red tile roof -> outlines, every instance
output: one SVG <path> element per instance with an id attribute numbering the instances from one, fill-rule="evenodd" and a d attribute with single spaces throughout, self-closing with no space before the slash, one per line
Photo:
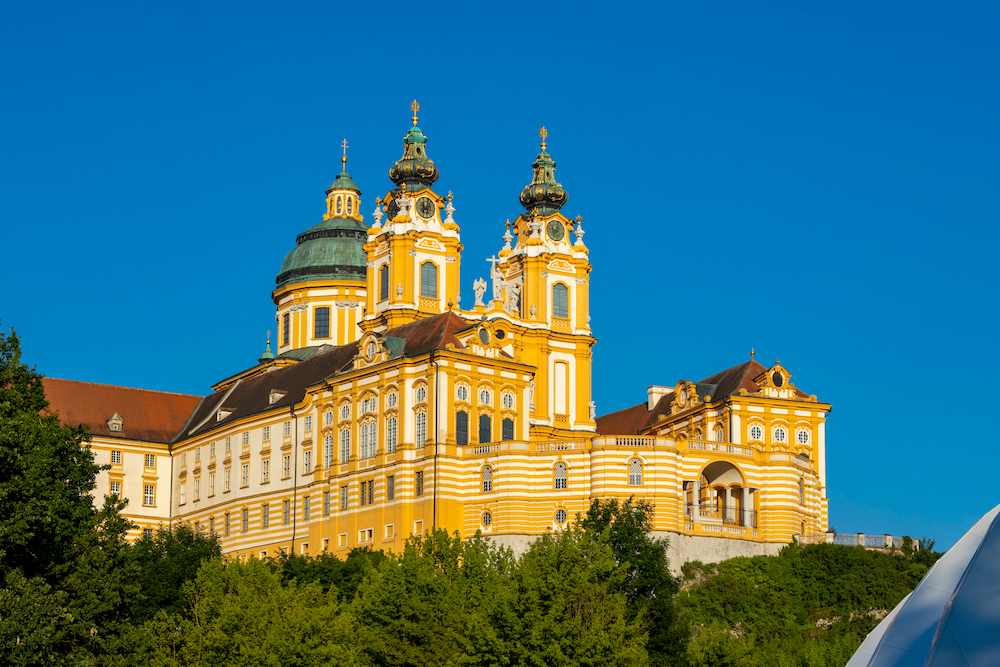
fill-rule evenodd
<path id="1" fill-rule="evenodd" d="M 162 443 L 169 443 L 181 430 L 201 400 L 198 396 L 52 378 L 43 378 L 43 384 L 51 410 L 58 411 L 61 422 L 72 425 L 89 425 L 88 433 L 94 435 Z M 121 418 L 124 426 L 121 433 L 110 431 L 107 421 L 116 412 Z"/>

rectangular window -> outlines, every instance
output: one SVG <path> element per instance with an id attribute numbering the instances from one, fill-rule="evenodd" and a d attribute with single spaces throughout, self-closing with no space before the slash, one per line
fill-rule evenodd
<path id="1" fill-rule="evenodd" d="M 185 452 L 181 454 L 181 466 L 186 466 L 187 464 L 187 453 Z"/>
<path id="2" fill-rule="evenodd" d="M 215 484 L 216 474 L 214 473 L 210 473 L 209 480 L 209 497 L 214 496 L 215 492 Z"/>
<path id="3" fill-rule="evenodd" d="M 226 512 L 224 516 L 224 535 L 229 537 L 230 533 L 230 513 Z"/>
<path id="4" fill-rule="evenodd" d="M 250 442 L 250 436 L 249 432 L 244 432 L 242 435 L 242 443 L 244 447 L 245 447 L 249 446 Z"/>
<path id="5" fill-rule="evenodd" d="M 215 517 L 210 517 L 209 520 L 209 535 L 214 538 L 215 532 Z"/>
<path id="6" fill-rule="evenodd" d="M 231 468 L 226 468 L 224 472 L 224 492 L 229 492 L 231 489 Z"/>
<path id="7" fill-rule="evenodd" d="M 213 441 L 210 445 L 210 456 L 214 457 L 216 454 L 216 442 Z"/>
<path id="8" fill-rule="evenodd" d="M 231 436 L 226 436 L 225 443 L 225 451 L 227 452 L 231 451 Z"/>
<path id="9" fill-rule="evenodd" d="M 338 535 L 338 546 L 341 547 L 346 547 L 347 545 L 347 533 L 343 533 Z"/>
<path id="10" fill-rule="evenodd" d="M 267 528 L 269 524 L 269 504 L 263 504 L 261 510 L 261 524 L 262 528 Z"/>
<path id="11" fill-rule="evenodd" d="M 200 454 L 201 448 L 200 446 L 195 449 L 195 461 L 198 462 L 200 461 Z"/>
<path id="12" fill-rule="evenodd" d="M 330 307 L 320 307 L 315 309 L 314 314 L 314 338 L 330 338 Z"/>
<path id="13" fill-rule="evenodd" d="M 416 414 L 415 419 L 415 447 L 423 447 L 426 443 L 426 413 L 421 412 Z"/>
<path id="14" fill-rule="evenodd" d="M 350 458 L 351 445 L 350 440 L 350 428 L 343 428 L 340 432 L 340 442 L 341 446 L 340 461 L 342 463 L 347 463 Z"/>
<path id="15" fill-rule="evenodd" d="M 341 486 L 340 491 L 340 509 L 344 510 L 348 509 L 348 486 Z"/>
<path id="16" fill-rule="evenodd" d="M 303 520 L 306 521 L 310 519 L 310 496 L 304 496 L 303 501 Z"/>
<path id="17" fill-rule="evenodd" d="M 379 301 L 386 301 L 389 297 L 389 269 L 388 264 L 383 264 L 380 268 L 380 280 Z"/>
<path id="18" fill-rule="evenodd" d="M 121 481 L 111 481 L 110 484 L 110 495 L 115 496 L 119 498 L 121 497 Z"/>
<path id="19" fill-rule="evenodd" d="M 282 507 L 282 521 L 284 525 L 290 523 L 290 500 L 284 500 Z"/>
<path id="20" fill-rule="evenodd" d="M 144 530 L 143 528 L 143 537 L 146 538 L 152 538 L 153 536 L 153 529 L 149 528 L 145 528 Z"/>
<path id="21" fill-rule="evenodd" d="M 303 459 L 303 474 L 309 474 L 313 472 L 311 459 L 312 451 L 308 450 L 304 452 Z"/>
<path id="22" fill-rule="evenodd" d="M 438 268 L 434 263 L 427 261 L 420 265 L 420 297 L 437 298 Z"/>
<path id="23" fill-rule="evenodd" d="M 263 460 L 261 464 L 262 466 L 261 483 L 269 483 L 269 460 Z"/>
<path id="24" fill-rule="evenodd" d="M 413 535 L 423 535 L 423 520 L 413 521 Z"/>
<path id="25" fill-rule="evenodd" d="M 241 471 L 241 487 L 244 488 L 248 486 L 249 476 L 249 464 L 242 464 Z"/>
<path id="26" fill-rule="evenodd" d="M 373 529 L 365 529 L 359 531 L 358 538 L 359 543 L 364 543 L 373 541 Z"/>
<path id="27" fill-rule="evenodd" d="M 311 431 L 312 429 L 312 415 L 307 415 L 304 420 L 305 424 L 305 430 L 307 431 Z"/>
<path id="28" fill-rule="evenodd" d="M 121 465 L 122 461 L 122 451 L 113 450 L 111 453 L 111 463 L 114 465 Z"/>
<path id="29" fill-rule="evenodd" d="M 283 345 L 287 346 L 290 342 L 290 313 L 284 313 L 282 320 L 282 337 Z"/>
<path id="30" fill-rule="evenodd" d="M 200 498 L 200 478 L 195 478 L 194 483 L 194 500 L 199 502 Z"/>
<path id="31" fill-rule="evenodd" d="M 185 492 L 186 484 L 181 482 L 180 487 L 180 493 L 179 504 L 183 505 L 186 501 L 185 496 Z"/>
<path id="32" fill-rule="evenodd" d="M 327 517 L 330 513 L 330 491 L 323 491 L 323 515 Z"/>
<path id="33" fill-rule="evenodd" d="M 248 510 L 249 509 L 245 508 L 241 510 L 241 532 L 248 532 Z"/>
<path id="34" fill-rule="evenodd" d="M 368 503 L 366 502 L 367 498 L 367 482 L 363 481 L 360 483 L 359 504 L 360 506 L 364 506 Z"/>
<path id="35" fill-rule="evenodd" d="M 300 554 L 303 555 L 308 555 L 309 549 L 309 544 L 307 543 L 302 543 L 300 549 Z"/>
<path id="36" fill-rule="evenodd" d="M 283 423 L 283 434 L 286 438 L 287 437 L 291 435 L 291 421 L 287 421 Z"/>
<path id="37" fill-rule="evenodd" d="M 270 426 L 264 426 L 263 429 L 263 440 L 265 441 L 269 441 L 270 439 Z"/>
<path id="38" fill-rule="evenodd" d="M 569 308 L 568 289 L 566 285 L 561 283 L 555 283 L 552 289 L 553 307 L 552 309 L 553 317 L 562 318 L 569 318 Z"/>
<path id="39" fill-rule="evenodd" d="M 155 455 L 151 454 L 145 454 L 145 468 L 155 468 L 156 460 Z"/>
<path id="40" fill-rule="evenodd" d="M 468 443 L 468 412 L 461 410 L 456 413 L 456 445 L 461 446 L 466 446 Z"/>
<path id="41" fill-rule="evenodd" d="M 144 485 L 144 500 L 143 502 L 144 506 L 154 506 L 155 500 L 155 485 Z"/>
<path id="42" fill-rule="evenodd" d="M 384 528 L 384 539 L 392 539 L 394 536 L 394 524 L 387 524 Z"/>
<path id="43" fill-rule="evenodd" d="M 514 439 L 514 421 L 509 418 L 504 418 L 502 421 L 502 441 L 509 441 Z"/>
<path id="44" fill-rule="evenodd" d="M 386 500 L 394 500 L 394 475 L 387 476 L 386 487 Z"/>
<path id="45" fill-rule="evenodd" d="M 397 443 L 397 418 L 394 416 L 387 418 L 386 427 L 386 453 L 393 453 L 396 451 Z"/>
<path id="46" fill-rule="evenodd" d="M 490 415 L 486 414 L 479 415 L 479 442 L 483 444 L 492 442 L 491 435 L 491 420 Z"/>
<path id="47" fill-rule="evenodd" d="M 322 550 L 323 552 L 327 552 L 329 547 L 329 538 L 324 538 L 322 541 Z"/>
<path id="48" fill-rule="evenodd" d="M 282 458 L 282 478 L 287 479 L 290 475 L 290 455 L 285 454 Z"/>
<path id="49" fill-rule="evenodd" d="M 424 492 L 424 475 L 423 471 L 416 471 L 415 490 L 415 496 L 422 496 Z"/>

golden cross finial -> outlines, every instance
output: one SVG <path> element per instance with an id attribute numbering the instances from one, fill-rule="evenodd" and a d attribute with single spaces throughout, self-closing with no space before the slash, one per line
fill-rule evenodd
<path id="1" fill-rule="evenodd" d="M 342 163 L 344 170 L 346 170 L 346 164 L 347 160 L 346 156 L 346 152 L 348 145 L 346 138 L 343 139 L 342 146 L 343 150 Z"/>
<path id="2" fill-rule="evenodd" d="M 414 126 L 416 126 L 418 121 L 417 114 L 420 108 L 418 103 L 415 99 L 411 102 L 410 107 L 413 113 L 412 121 Z"/>
<path id="3" fill-rule="evenodd" d="M 753 346 L 751 349 L 751 360 L 753 360 L 755 356 L 755 352 Z"/>
<path id="4" fill-rule="evenodd" d="M 267 344 L 269 347 L 270 339 L 270 330 L 267 330 Z"/>
<path id="5" fill-rule="evenodd" d="M 544 126 L 539 129 L 539 135 L 542 140 L 541 145 L 543 152 L 547 146 L 546 141 L 548 134 L 547 130 Z"/>

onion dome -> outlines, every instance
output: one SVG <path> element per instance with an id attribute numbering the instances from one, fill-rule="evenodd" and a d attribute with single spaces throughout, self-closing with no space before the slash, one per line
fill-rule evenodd
<path id="1" fill-rule="evenodd" d="M 520 202 L 529 211 L 536 211 L 540 215 L 546 215 L 558 212 L 568 199 L 568 195 L 562 185 L 556 182 L 554 175 L 556 164 L 546 150 L 547 131 L 543 126 L 538 133 L 542 139 L 541 150 L 532 166 L 534 173 L 533 182 L 525 187 L 520 196 Z"/>
<path id="2" fill-rule="evenodd" d="M 408 190 L 413 192 L 428 188 L 439 178 L 439 169 L 426 155 L 426 139 L 417 125 L 417 119 L 416 112 L 420 109 L 415 100 L 411 105 L 414 114 L 412 118 L 413 126 L 409 130 L 403 140 L 404 154 L 389 170 L 389 177 L 398 186 L 405 183 Z"/>

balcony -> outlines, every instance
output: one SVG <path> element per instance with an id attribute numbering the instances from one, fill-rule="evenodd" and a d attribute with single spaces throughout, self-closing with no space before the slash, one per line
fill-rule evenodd
<path id="1" fill-rule="evenodd" d="M 758 537 L 757 510 L 743 510 L 737 505 L 720 505 L 709 502 L 702 502 L 697 506 L 691 503 L 685 504 L 685 529 L 694 532 L 716 533 L 725 536 L 730 535 L 735 536 Z"/>

